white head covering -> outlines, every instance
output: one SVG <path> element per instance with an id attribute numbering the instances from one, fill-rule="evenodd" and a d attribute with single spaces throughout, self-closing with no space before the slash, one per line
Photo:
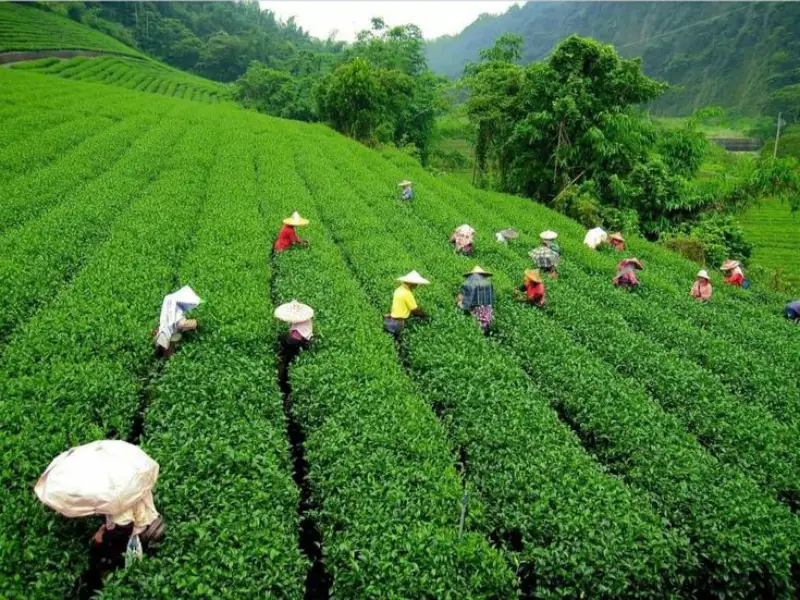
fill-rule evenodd
<path id="1" fill-rule="evenodd" d="M 310 320 L 294 323 L 290 327 L 290 331 L 297 331 L 304 339 L 309 340 L 313 337 L 313 324 L 311 318 Z"/>
<path id="2" fill-rule="evenodd" d="M 555 240 L 558 236 L 559 235 L 555 232 L 550 230 L 547 230 L 541 233 L 540 232 L 540 237 L 542 240 L 549 241 Z"/>
<path id="3" fill-rule="evenodd" d="M 162 303 L 157 340 L 157 344 L 165 348 L 167 348 L 172 337 L 178 330 L 178 324 L 184 318 L 184 313 L 196 307 L 201 303 L 201 299 L 197 295 L 190 286 L 184 286 L 176 292 L 166 295 Z"/>
<path id="4" fill-rule="evenodd" d="M 703 269 L 697 273 L 696 277 L 701 278 L 708 280 L 710 279 L 707 270 Z"/>
<path id="5" fill-rule="evenodd" d="M 297 324 L 309 321 L 314 317 L 314 310 L 309 306 L 299 302 L 295 298 L 291 301 L 283 304 L 277 307 L 274 312 L 275 318 L 291 324 Z"/>
<path id="6" fill-rule="evenodd" d="M 34 490 L 40 501 L 65 516 L 73 518 L 95 515 L 105 515 L 110 522 L 120 525 L 134 524 L 134 533 L 139 533 L 158 518 L 151 493 L 158 477 L 159 465 L 137 446 L 121 440 L 100 440 L 70 449 L 54 459 L 36 483 Z"/>
<path id="7" fill-rule="evenodd" d="M 592 249 L 596 249 L 597 247 L 608 239 L 608 235 L 601 227 L 596 227 L 588 231 L 584 239 L 584 244 Z"/>

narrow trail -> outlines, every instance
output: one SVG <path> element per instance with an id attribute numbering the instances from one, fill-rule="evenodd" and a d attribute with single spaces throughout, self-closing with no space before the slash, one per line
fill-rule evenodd
<path id="1" fill-rule="evenodd" d="M 36 60 L 44 58 L 52 58 L 65 59 L 82 56 L 93 57 L 109 56 L 113 57 L 128 58 L 136 60 L 146 61 L 146 58 L 128 54 L 103 51 L 75 50 L 38 50 L 34 51 L 20 51 L 0 52 L 0 66 L 9 67 L 14 64 Z"/>

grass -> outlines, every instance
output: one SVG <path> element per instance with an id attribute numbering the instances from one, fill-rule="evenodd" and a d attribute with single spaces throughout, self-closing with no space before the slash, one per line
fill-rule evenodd
<path id="1" fill-rule="evenodd" d="M 800 294 L 800 213 L 791 213 L 787 205 L 774 199 L 769 199 L 747 211 L 740 219 L 742 226 L 755 246 L 755 250 L 751 260 L 753 264 L 777 271 L 779 279 L 788 284 L 794 292 Z"/>

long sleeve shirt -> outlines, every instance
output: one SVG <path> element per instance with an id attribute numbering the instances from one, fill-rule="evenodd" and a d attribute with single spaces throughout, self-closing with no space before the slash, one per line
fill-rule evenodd
<path id="1" fill-rule="evenodd" d="M 470 310 L 477 306 L 492 306 L 494 302 L 494 290 L 490 281 L 484 276 L 475 274 L 470 276 L 462 286 L 461 291 L 462 298 L 460 307 L 464 310 Z"/>
<path id="2" fill-rule="evenodd" d="M 526 295 L 526 300 L 529 304 L 533 304 L 537 306 L 542 306 L 545 301 L 545 287 L 543 282 L 537 282 L 527 281 L 522 287 L 521 291 L 524 291 Z"/>
<path id="3" fill-rule="evenodd" d="M 278 236 L 274 245 L 274 250 L 279 252 L 290 249 L 294 245 L 299 243 L 300 239 L 297 235 L 294 228 L 288 225 L 284 225 L 279 232 Z"/>
<path id="4" fill-rule="evenodd" d="M 701 279 L 696 280 L 691 289 L 691 295 L 696 299 L 700 300 L 705 301 L 709 300 L 712 294 L 712 285 L 708 281 Z"/>
<path id="5" fill-rule="evenodd" d="M 744 281 L 744 277 L 743 273 L 741 269 L 737 267 L 732 272 L 730 276 L 724 280 L 726 284 L 738 286 L 742 286 Z"/>

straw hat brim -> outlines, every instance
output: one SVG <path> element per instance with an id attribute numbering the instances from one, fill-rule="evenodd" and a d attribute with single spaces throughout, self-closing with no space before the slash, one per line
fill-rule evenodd
<path id="1" fill-rule="evenodd" d="M 403 187 L 407 186 L 412 185 L 412 182 L 407 180 L 405 180 L 399 183 L 398 184 L 399 187 Z"/>
<path id="2" fill-rule="evenodd" d="M 551 241 L 557 239 L 558 235 L 556 232 L 550 231 L 545 231 L 540 234 L 540 238 L 546 241 Z"/>
<path id="3" fill-rule="evenodd" d="M 614 233 L 609 236 L 609 239 L 618 240 L 616 241 L 624 242 L 625 240 L 621 234 L 619 233 Z"/>
<path id="4" fill-rule="evenodd" d="M 430 282 L 417 273 L 413 272 L 396 279 L 398 281 L 404 283 L 410 284 L 423 285 L 428 285 Z"/>
<path id="5" fill-rule="evenodd" d="M 701 271 L 697 273 L 696 277 L 708 280 L 710 279 L 709 274 L 705 271 Z"/>
<path id="6" fill-rule="evenodd" d="M 294 226 L 305 226 L 309 224 L 309 220 L 304 218 L 295 219 L 294 217 L 284 218 L 283 222 L 285 225 Z"/>
<path id="7" fill-rule="evenodd" d="M 532 281 L 537 283 L 542 281 L 541 275 L 537 271 L 530 269 L 526 269 L 524 273 L 526 278 L 524 279 Z"/>
<path id="8" fill-rule="evenodd" d="M 301 323 L 312 319 L 314 315 L 314 310 L 310 307 L 295 300 L 291 302 L 283 304 L 276 308 L 273 315 L 279 320 L 289 323 Z"/>
<path id="9" fill-rule="evenodd" d="M 494 273 L 483 270 L 480 266 L 476 266 L 469 272 L 464 273 L 462 276 L 467 277 L 474 274 L 478 274 L 486 276 L 493 276 L 493 274 Z"/>
<path id="10" fill-rule="evenodd" d="M 737 261 L 733 260 L 727 260 L 721 265 L 720 269 L 723 270 L 731 270 L 737 268 L 741 264 Z"/>

